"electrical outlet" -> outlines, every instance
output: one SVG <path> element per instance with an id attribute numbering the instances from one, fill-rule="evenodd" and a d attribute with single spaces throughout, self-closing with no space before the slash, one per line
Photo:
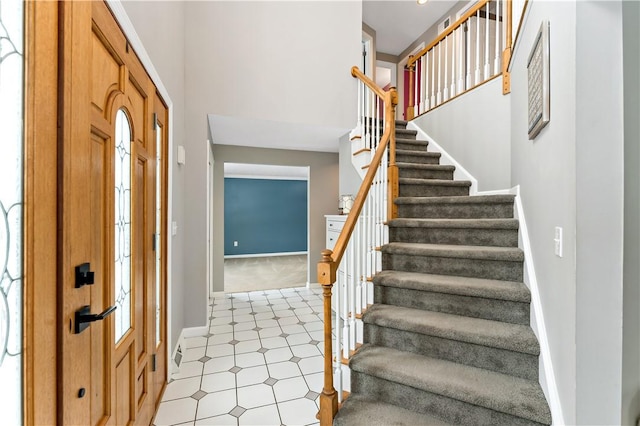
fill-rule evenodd
<path id="1" fill-rule="evenodd" d="M 234 243 L 234 247 L 237 247 L 238 245 L 238 241 L 234 241 L 233 245 Z"/>
<path id="2" fill-rule="evenodd" d="M 559 257 L 563 257 L 563 231 L 562 227 L 555 227 L 554 243 L 555 249 L 555 255 Z"/>

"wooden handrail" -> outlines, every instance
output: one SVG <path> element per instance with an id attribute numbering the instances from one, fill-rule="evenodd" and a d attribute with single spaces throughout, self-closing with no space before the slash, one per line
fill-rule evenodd
<path id="1" fill-rule="evenodd" d="M 398 102 L 397 90 L 394 86 L 387 93 L 381 89 L 355 66 L 351 70 L 352 75 L 361 81 L 375 93 L 384 100 L 385 115 L 384 122 L 384 132 L 377 147 L 376 151 L 361 185 L 353 205 L 338 238 L 333 251 L 328 249 L 322 251 L 322 258 L 317 267 L 317 280 L 323 286 L 324 324 L 324 383 L 322 392 L 320 396 L 320 409 L 319 416 L 321 426 L 331 426 L 338 408 L 338 396 L 333 384 L 333 363 L 331 302 L 332 288 L 336 280 L 336 273 L 373 183 L 375 177 L 386 151 L 387 145 L 389 145 L 388 185 L 387 206 L 389 219 L 396 217 L 393 200 L 398 193 L 398 173 L 395 161 L 395 108 Z"/>
<path id="2" fill-rule="evenodd" d="M 388 92 L 383 92 L 385 103 L 385 129 L 380 141 L 378 147 L 360 187 L 357 195 L 333 250 L 330 255 L 331 262 L 320 262 L 318 265 L 318 282 L 323 285 L 327 284 L 331 284 L 335 282 L 337 268 L 343 256 L 367 197 L 387 145 L 391 139 L 392 130 L 396 127 L 388 122 L 392 110 L 391 105 L 394 99 L 397 105 L 397 93 L 394 87 Z M 395 131 L 393 133 L 395 141 Z M 395 160 L 395 152 L 393 156 Z"/>
<path id="3" fill-rule="evenodd" d="M 359 79 L 368 87 L 373 91 L 381 98 L 385 98 L 385 102 L 387 101 L 385 97 L 387 92 L 386 92 L 376 85 L 375 82 L 359 70 L 358 66 L 353 66 L 351 70 L 352 76 Z"/>
<path id="4" fill-rule="evenodd" d="M 463 15 L 456 21 L 435 38 L 431 43 L 421 50 L 407 61 L 407 67 L 413 66 L 418 59 L 429 51 L 435 46 L 443 40 L 450 34 L 464 23 L 480 9 L 486 5 L 490 0 L 480 0 L 477 4 L 472 7 Z"/>

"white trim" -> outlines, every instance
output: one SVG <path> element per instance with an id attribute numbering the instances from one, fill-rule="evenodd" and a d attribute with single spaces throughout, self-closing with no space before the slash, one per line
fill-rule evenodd
<path id="1" fill-rule="evenodd" d="M 520 185 L 513 187 L 510 192 L 516 196 L 514 214 L 519 223 L 519 247 L 523 250 L 525 258 L 524 265 L 524 282 L 531 292 L 531 319 L 530 324 L 539 341 L 540 346 L 539 369 L 539 381 L 550 407 L 553 423 L 557 425 L 564 425 L 565 423 L 561 402 L 559 397 L 546 329 L 546 325 L 534 265 L 530 241 L 520 194 Z"/>
<path id="2" fill-rule="evenodd" d="M 467 180 L 471 182 L 470 195 L 477 195 L 478 189 L 478 183 L 476 178 L 461 165 L 444 149 L 431 137 L 426 132 L 416 125 L 414 121 L 412 121 L 407 124 L 407 128 L 408 128 L 418 131 L 419 140 L 428 140 L 430 150 L 441 153 L 440 164 L 445 165 L 451 165 L 455 166 L 454 177 L 455 180 Z"/>
<path id="3" fill-rule="evenodd" d="M 183 329 L 181 334 L 184 339 L 188 338 L 195 337 L 205 336 L 209 331 L 209 327 L 205 325 L 206 326 L 191 327 L 185 328 Z"/>
<path id="4" fill-rule="evenodd" d="M 529 235 L 520 193 L 520 186 L 518 185 L 510 189 L 478 192 L 474 195 L 487 195 L 510 194 L 515 195 L 514 204 L 514 217 L 519 221 L 519 247 L 525 255 L 523 281 L 530 291 L 531 295 L 530 314 L 530 325 L 538 339 L 540 347 L 539 368 L 539 381 L 552 413 L 553 425 L 565 425 L 563 412 L 558 392 L 546 329 L 546 325 L 534 265 Z"/>
<path id="5" fill-rule="evenodd" d="M 283 256 L 304 255 L 308 254 L 308 251 L 300 251 L 298 252 L 287 252 L 273 253 L 251 254 L 229 255 L 225 255 L 223 259 L 246 258 L 269 257 Z"/>
<path id="6" fill-rule="evenodd" d="M 168 126 L 169 131 L 168 146 L 167 206 L 167 277 L 166 304 L 167 356 L 172 360 L 170 343 L 172 326 L 172 300 L 171 296 L 173 284 L 172 279 L 172 245 L 169 239 L 172 235 L 171 224 L 173 219 L 172 198 L 173 189 L 172 185 L 173 169 L 173 148 L 174 142 L 173 137 L 174 121 L 173 114 L 174 107 L 170 96 L 140 39 L 120 0 L 105 0 L 109 7 L 115 19 L 118 23 L 127 39 L 162 97 L 168 108 L 169 120 Z M 167 378 L 170 377 L 172 363 L 168 362 L 167 367 Z M 180 342 L 181 334 L 176 345 Z"/>
<path id="7" fill-rule="evenodd" d="M 238 174 L 233 174 L 235 173 L 227 174 L 225 172 L 224 178 L 250 179 L 269 180 L 290 180 L 307 181 L 310 179 L 307 177 L 280 176 L 264 175 L 260 175 Z"/>

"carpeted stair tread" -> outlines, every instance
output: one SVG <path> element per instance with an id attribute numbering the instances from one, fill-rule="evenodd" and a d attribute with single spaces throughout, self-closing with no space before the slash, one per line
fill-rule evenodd
<path id="1" fill-rule="evenodd" d="M 436 359 L 389 348 L 364 344 L 351 359 L 349 366 L 351 370 L 428 392 L 441 395 L 500 412 L 545 424 L 551 424 L 551 415 L 541 388 L 536 382 L 444 360 Z"/>
<path id="2" fill-rule="evenodd" d="M 422 140 L 418 140 L 414 138 L 397 137 L 396 139 L 396 143 L 400 144 L 413 145 L 424 147 L 428 146 L 428 141 Z M 403 136 L 407 136 L 405 135 L 400 135 Z"/>
<path id="3" fill-rule="evenodd" d="M 462 187 L 471 187 L 471 181 L 455 180 L 429 179 L 410 178 L 399 178 L 399 185 L 418 185 L 439 186 Z"/>
<path id="4" fill-rule="evenodd" d="M 412 411 L 378 400 L 370 400 L 358 395 L 350 395 L 345 401 L 337 416 L 334 420 L 334 426 L 369 426 L 374 425 L 397 426 L 445 426 L 450 425 L 436 417 Z"/>
<path id="5" fill-rule="evenodd" d="M 383 304 L 374 304 L 367 311 L 363 318 L 364 324 L 375 324 L 379 326 L 469 343 L 533 355 L 539 355 L 539 345 L 536 337 L 529 326 L 508 323 L 436 312 Z"/>
<path id="6" fill-rule="evenodd" d="M 373 279 L 374 285 L 450 294 L 473 297 L 487 298 L 526 303 L 530 303 L 531 297 L 529 290 L 522 282 L 505 281 L 442 275 L 387 270 L 377 273 Z"/>
<path id="7" fill-rule="evenodd" d="M 496 203 L 513 204 L 515 196 L 510 194 L 506 195 L 490 195 L 468 196 L 464 197 L 454 196 L 432 197 L 400 197 L 395 200 L 395 204 L 475 204 Z"/>
<path id="8" fill-rule="evenodd" d="M 388 222 L 388 227 L 431 228 L 442 228 L 465 229 L 506 229 L 513 230 L 519 228 L 519 222 L 515 219 L 488 219 L 484 218 L 476 219 L 420 219 L 394 219 Z"/>
<path id="9" fill-rule="evenodd" d="M 406 129 L 400 129 L 396 128 L 396 136 L 402 138 L 410 138 L 415 140 L 416 134 L 417 136 L 417 132 L 416 130 Z"/>
<path id="10" fill-rule="evenodd" d="M 416 256 L 428 256 L 467 259 L 490 260 L 520 262 L 524 261 L 524 253 L 520 248 L 507 247 L 473 246 L 434 244 L 410 243 L 405 243 L 393 242 L 382 246 L 382 253 Z"/>
<path id="11" fill-rule="evenodd" d="M 411 163 L 397 162 L 396 164 L 399 169 L 409 169 L 432 170 L 437 170 L 454 171 L 456 166 L 448 165 L 424 164 L 416 163 Z"/>
<path id="12" fill-rule="evenodd" d="M 415 150 L 411 150 L 397 149 L 396 151 L 396 155 L 398 156 L 405 155 L 409 155 L 418 157 L 431 158 L 440 158 L 442 153 Z"/>

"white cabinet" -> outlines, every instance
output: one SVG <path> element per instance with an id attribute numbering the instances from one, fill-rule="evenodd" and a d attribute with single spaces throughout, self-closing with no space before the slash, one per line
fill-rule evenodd
<path id="1" fill-rule="evenodd" d="M 347 217 L 347 215 L 325 215 L 326 221 L 326 248 L 333 250 Z"/>
<path id="2" fill-rule="evenodd" d="M 342 229 L 346 221 L 347 215 L 325 215 L 326 221 L 326 248 L 333 250 Z M 336 305 L 338 299 L 337 295 L 338 291 L 340 294 L 340 298 L 346 297 L 345 287 L 347 278 L 345 274 L 342 263 L 336 273 L 336 281 L 332 289 L 332 308 L 334 312 L 338 309 Z M 340 316 L 344 319 L 346 315 L 345 309 L 341 309 Z"/>

